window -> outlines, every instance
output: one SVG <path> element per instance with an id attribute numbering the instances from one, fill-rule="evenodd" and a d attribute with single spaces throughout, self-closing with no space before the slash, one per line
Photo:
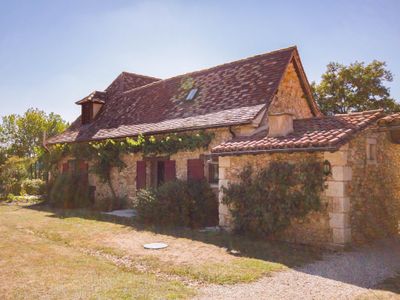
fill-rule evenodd
<path id="1" fill-rule="evenodd" d="M 159 186 L 165 182 L 165 162 L 163 161 L 157 161 L 157 179 L 156 177 L 157 186 Z"/>
<path id="2" fill-rule="evenodd" d="M 93 115 L 93 103 L 88 103 L 90 102 L 82 104 L 81 122 L 83 125 L 86 124 L 90 123 L 92 119 Z"/>
<path id="3" fill-rule="evenodd" d="M 367 162 L 370 163 L 376 163 L 377 159 L 377 154 L 376 139 L 367 139 Z"/>
<path id="4" fill-rule="evenodd" d="M 372 161 L 376 160 L 376 144 L 370 144 L 368 145 L 369 147 L 369 151 L 368 160 Z"/>
<path id="5" fill-rule="evenodd" d="M 210 184 L 218 184 L 219 176 L 219 171 L 218 158 L 214 157 L 208 161 L 208 180 Z"/>
<path id="6" fill-rule="evenodd" d="M 194 99 L 197 94 L 198 90 L 197 88 L 194 88 L 190 90 L 186 98 L 186 100 L 190 101 Z"/>
<path id="7" fill-rule="evenodd" d="M 163 159 L 154 159 L 150 161 L 150 183 L 152 187 L 156 187 L 161 185 L 165 182 L 176 179 L 176 170 L 175 161 L 171 160 Z"/>

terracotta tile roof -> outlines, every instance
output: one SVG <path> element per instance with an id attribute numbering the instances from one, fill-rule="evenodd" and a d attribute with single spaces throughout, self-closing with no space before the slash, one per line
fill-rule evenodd
<path id="1" fill-rule="evenodd" d="M 125 78 L 118 84 L 114 82 L 107 90 L 107 98 L 106 103 L 93 122 L 89 125 L 81 126 L 77 120 L 65 133 L 48 140 L 49 144 L 68 142 L 75 142 L 129 136 L 133 136 L 142 133 L 173 131 L 185 128 L 210 128 L 225 125 L 236 125 L 251 121 L 261 109 L 268 107 L 279 85 L 288 64 L 297 51 L 296 46 L 225 64 L 215 67 L 163 80 L 154 81 L 142 86 L 127 91 L 125 74 L 119 75 Z M 185 98 L 192 87 L 197 88 L 198 92 L 194 100 L 188 102 Z M 116 88 L 121 84 L 123 88 Z"/>
<path id="2" fill-rule="evenodd" d="M 400 113 L 395 113 L 390 115 L 389 115 L 380 119 L 378 122 L 379 125 L 383 126 L 387 126 L 400 125 Z"/>
<path id="3" fill-rule="evenodd" d="M 293 120 L 294 132 L 284 137 L 267 137 L 266 133 L 257 135 L 256 136 L 236 138 L 232 140 L 221 144 L 213 148 L 212 152 L 221 154 L 226 153 L 228 154 L 233 152 L 237 153 L 268 152 L 292 151 L 317 150 L 333 150 L 338 148 L 344 143 L 350 139 L 353 135 L 379 119 L 382 115 L 382 110 L 377 110 L 359 113 L 302 119 Z"/>

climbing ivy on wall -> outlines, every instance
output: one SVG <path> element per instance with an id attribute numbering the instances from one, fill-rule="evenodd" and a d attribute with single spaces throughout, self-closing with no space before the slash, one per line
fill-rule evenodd
<path id="1" fill-rule="evenodd" d="M 318 211 L 321 206 L 320 195 L 324 188 L 325 174 L 324 176 L 322 163 L 314 159 L 307 159 L 297 163 L 280 162 L 280 161 L 271 162 L 267 167 L 254 174 L 252 167 L 248 166 L 241 171 L 238 182 L 232 183 L 226 188 L 224 188 L 224 195 L 223 202 L 228 205 L 232 214 L 235 230 L 239 232 L 247 233 L 264 236 L 278 233 L 288 227 L 293 218 L 302 218 L 312 211 Z"/>
<path id="2" fill-rule="evenodd" d="M 129 138 L 115 140 L 111 139 L 86 143 L 62 144 L 58 144 L 51 147 L 44 160 L 48 170 L 53 167 L 64 157 L 71 156 L 80 159 L 94 162 L 91 171 L 98 175 L 104 182 L 108 183 L 114 197 L 116 199 L 116 194 L 111 183 L 111 172 L 113 168 L 123 169 L 126 166 L 122 159 L 122 154 L 137 153 L 141 152 L 146 156 L 171 155 L 181 151 L 191 151 L 202 148 L 206 149 L 214 137 L 214 133 L 203 131 L 195 133 L 177 133 L 160 136 L 157 137 L 153 135 L 148 136 L 140 135 L 136 138 Z"/>

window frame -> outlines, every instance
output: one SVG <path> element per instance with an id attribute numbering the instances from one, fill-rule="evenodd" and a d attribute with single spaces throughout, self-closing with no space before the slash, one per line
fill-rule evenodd
<path id="1" fill-rule="evenodd" d="M 219 164 L 218 157 L 211 156 L 207 161 L 207 180 L 211 187 L 212 186 L 218 186 L 219 182 Z M 213 174 L 211 174 L 212 170 L 217 171 Z M 215 181 L 211 179 L 215 179 L 217 179 Z M 215 178 L 215 174 L 216 174 L 216 178 Z M 211 167 L 212 165 L 212 169 Z"/>
<path id="2" fill-rule="evenodd" d="M 377 140 L 373 138 L 367 138 L 366 143 L 366 160 L 367 164 L 377 164 Z"/>

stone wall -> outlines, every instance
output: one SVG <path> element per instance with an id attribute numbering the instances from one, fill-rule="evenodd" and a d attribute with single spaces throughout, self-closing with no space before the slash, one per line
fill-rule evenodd
<path id="1" fill-rule="evenodd" d="M 237 182 L 240 173 L 246 165 L 251 165 L 256 172 L 268 166 L 271 161 L 276 161 L 297 162 L 308 157 L 313 157 L 321 161 L 324 159 L 323 153 L 316 153 L 312 154 L 304 153 L 295 153 L 291 154 L 263 154 L 253 155 L 225 156 L 219 158 L 219 185 L 220 189 L 219 196 L 219 215 L 220 225 L 229 230 L 233 228 L 233 222 L 228 207 L 222 203 L 223 193 L 221 187 L 226 186 L 231 182 Z M 291 226 L 286 230 L 280 234 L 277 238 L 282 240 L 304 244 L 325 245 L 333 243 L 332 230 L 330 226 L 329 213 L 329 208 L 333 198 L 328 196 L 324 193 L 321 197 L 322 202 L 321 211 L 310 213 L 305 219 L 299 220 L 292 220 Z"/>
<path id="2" fill-rule="evenodd" d="M 400 145 L 391 143 L 386 132 L 379 131 L 374 127 L 359 134 L 348 143 L 335 152 L 324 152 L 312 154 L 301 153 L 293 154 L 268 154 L 229 156 L 219 157 L 220 187 L 236 181 L 241 170 L 248 164 L 252 165 L 255 170 L 266 167 L 272 160 L 281 160 L 294 162 L 309 156 L 314 156 L 323 161 L 329 161 L 332 168 L 332 174 L 327 177 L 326 188 L 322 194 L 323 208 L 320 212 L 312 212 L 303 220 L 293 220 L 291 226 L 279 237 L 284 240 L 299 243 L 319 245 L 337 248 L 341 248 L 352 243 L 363 243 L 398 233 L 398 225 L 400 218 Z M 233 224 L 228 208 L 221 203 L 223 193 L 220 189 L 219 197 L 220 205 L 220 225 L 228 229 L 232 228 Z M 369 144 L 376 144 L 376 159 L 372 160 L 368 158 Z"/>
<path id="3" fill-rule="evenodd" d="M 269 113 L 280 113 L 284 112 L 293 114 L 295 119 L 307 118 L 312 117 L 312 113 L 309 105 L 304 94 L 303 88 L 301 86 L 300 80 L 297 74 L 293 63 L 290 63 L 279 87 L 278 91 L 273 100 L 271 104 L 269 109 Z"/>
<path id="4" fill-rule="evenodd" d="M 376 128 L 371 128 L 358 135 L 355 139 L 351 140 L 349 144 L 349 165 L 352 169 L 352 180 L 347 187 L 347 192 L 349 196 L 351 207 L 350 219 L 351 227 L 351 238 L 354 243 L 364 243 L 375 239 L 384 237 L 398 233 L 398 224 L 400 213 L 400 145 L 394 144 L 389 140 L 387 132 L 377 130 Z M 376 144 L 376 160 L 368 159 L 368 144 Z"/>
<path id="5" fill-rule="evenodd" d="M 126 166 L 126 167 L 121 170 L 113 169 L 111 178 L 112 180 L 112 185 L 118 197 L 127 199 L 129 203 L 133 203 L 136 196 L 136 162 L 143 159 L 143 154 L 127 154 L 122 158 Z M 176 174 L 178 179 L 187 180 L 187 160 L 190 159 L 198 158 L 202 155 L 210 153 L 211 148 L 219 144 L 232 138 L 232 137 L 227 128 L 221 128 L 217 129 L 209 130 L 215 133 L 215 137 L 212 141 L 207 149 L 198 149 L 191 152 L 185 151 L 181 151 L 170 156 L 170 160 L 175 160 L 176 166 Z M 104 199 L 111 198 L 112 194 L 109 185 L 101 181 L 97 175 L 93 173 L 89 173 L 89 183 L 96 187 L 95 201 L 103 201 Z M 147 178 L 146 182 L 150 182 L 149 178 Z M 197 132 L 193 132 L 194 135 Z M 89 164 L 90 169 L 91 164 Z"/>

